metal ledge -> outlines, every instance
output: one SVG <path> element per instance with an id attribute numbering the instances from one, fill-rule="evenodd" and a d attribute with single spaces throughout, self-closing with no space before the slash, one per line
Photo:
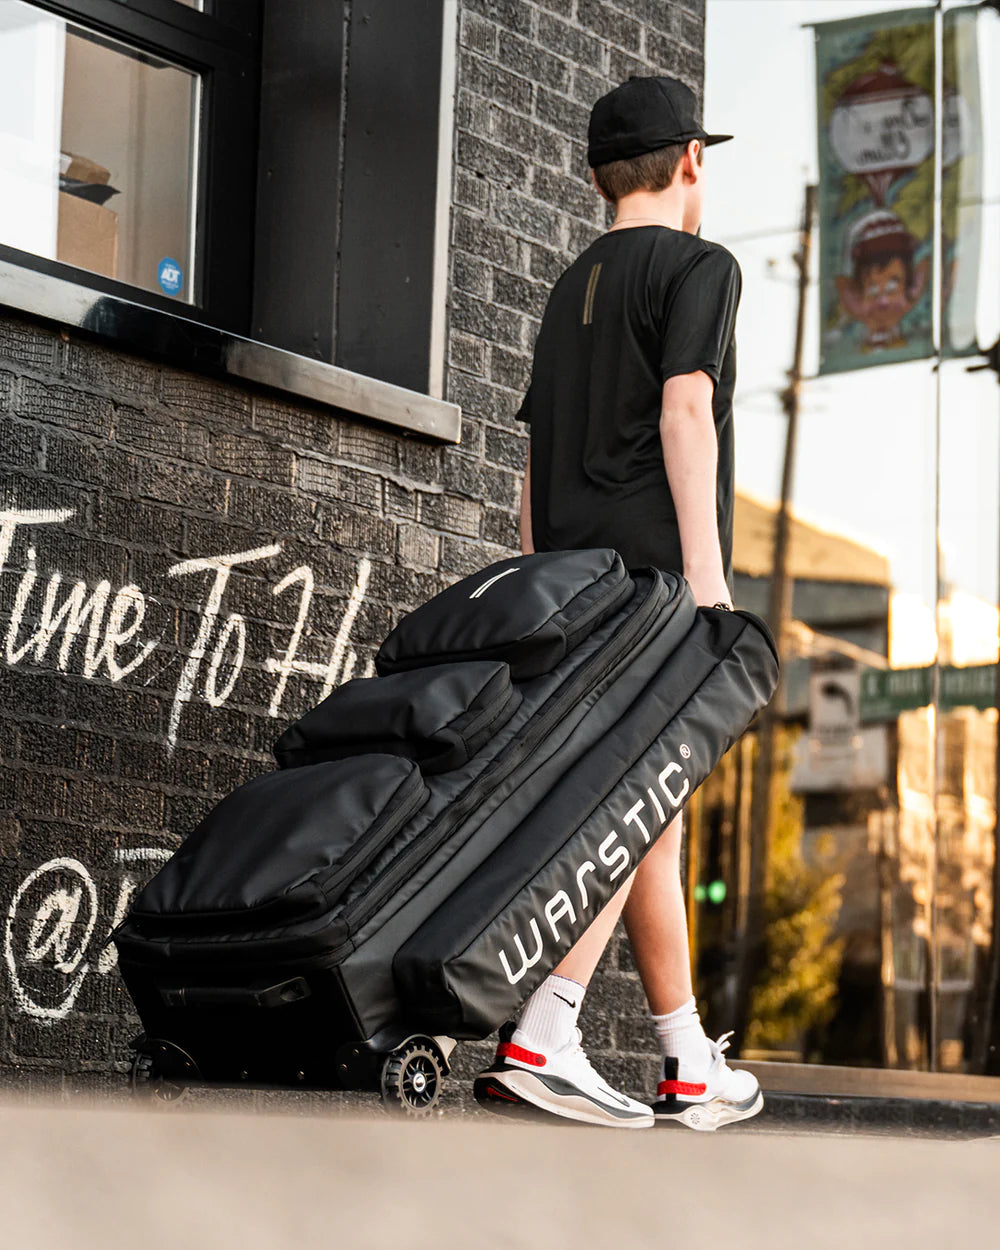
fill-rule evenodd
<path id="1" fill-rule="evenodd" d="M 125 349 L 157 357 L 179 367 L 268 387 L 445 442 L 460 442 L 461 414 L 460 406 L 210 327 L 198 322 L 103 293 L 61 278 L 0 260 L 0 304 L 11 310 L 32 315 L 108 339 Z"/>

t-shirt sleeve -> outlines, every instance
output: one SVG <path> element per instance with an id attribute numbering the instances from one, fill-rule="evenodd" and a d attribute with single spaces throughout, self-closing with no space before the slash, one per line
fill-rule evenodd
<path id="1" fill-rule="evenodd" d="M 724 248 L 712 248 L 699 257 L 669 294 L 661 356 L 661 380 L 704 370 L 717 384 L 721 372 L 723 361 L 733 336 L 736 314 L 741 292 L 741 273 L 735 258 Z"/>

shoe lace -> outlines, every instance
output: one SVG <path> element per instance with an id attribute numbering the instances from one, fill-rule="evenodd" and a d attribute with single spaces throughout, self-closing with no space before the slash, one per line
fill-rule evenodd
<path id="1" fill-rule="evenodd" d="M 708 1038 L 708 1043 L 712 1058 L 712 1071 L 726 1064 L 725 1053 L 730 1047 L 729 1039 L 734 1035 L 734 1031 L 730 1031 L 723 1034 L 714 1041 Z"/>

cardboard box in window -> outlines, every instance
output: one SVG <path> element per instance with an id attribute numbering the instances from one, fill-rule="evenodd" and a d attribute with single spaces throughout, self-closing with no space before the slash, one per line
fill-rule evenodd
<path id="1" fill-rule="evenodd" d="M 58 197 L 59 208 L 57 242 L 57 259 L 62 262 L 113 278 L 118 276 L 118 215 L 113 210 L 61 191 Z"/>
<path id="2" fill-rule="evenodd" d="M 110 277 L 117 277 L 118 261 L 118 217 L 115 211 L 105 206 L 105 201 L 117 192 L 108 185 L 110 174 L 107 169 L 89 158 L 65 151 L 61 156 L 60 176 L 63 186 L 58 197 L 57 259 L 62 262 Z"/>

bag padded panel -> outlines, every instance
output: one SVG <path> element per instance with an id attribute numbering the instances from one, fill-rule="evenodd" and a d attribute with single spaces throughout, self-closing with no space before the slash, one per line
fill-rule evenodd
<path id="1" fill-rule="evenodd" d="M 627 601 L 635 588 L 618 554 L 610 549 L 590 549 L 566 552 L 542 553 L 507 559 L 456 583 L 405 617 L 388 636 L 376 656 L 376 669 L 381 675 L 459 659 L 498 659 L 508 662 L 513 680 L 522 680 L 551 671 L 578 642 Z"/>
<path id="2" fill-rule="evenodd" d="M 778 667 L 766 629 L 747 615 L 702 609 L 688 637 L 608 737 L 608 744 L 574 761 L 561 784 L 397 952 L 393 967 L 407 1017 L 427 1030 L 464 1038 L 485 1037 L 507 1018 L 571 948 L 678 811 L 775 690 Z"/>
<path id="3" fill-rule="evenodd" d="M 520 692 L 512 687 L 508 665 L 498 661 L 476 661 L 459 664 L 444 664 L 383 677 L 355 679 L 334 690 L 327 698 L 284 731 L 275 744 L 274 753 L 281 768 L 292 768 L 369 753 L 396 754 L 416 761 L 425 775 L 450 771 L 465 764 L 511 718 L 521 701 Z"/>
<path id="4" fill-rule="evenodd" d="M 380 849 L 382 832 L 391 831 L 426 799 L 428 793 L 413 762 L 383 755 L 317 765 L 305 771 L 273 772 L 255 778 L 224 798 L 191 833 L 179 850 L 139 893 L 129 916 L 140 923 L 202 923 L 214 919 L 241 929 L 239 916 L 253 914 L 259 922 L 262 909 L 274 924 L 331 903 L 351 876 Z"/>

